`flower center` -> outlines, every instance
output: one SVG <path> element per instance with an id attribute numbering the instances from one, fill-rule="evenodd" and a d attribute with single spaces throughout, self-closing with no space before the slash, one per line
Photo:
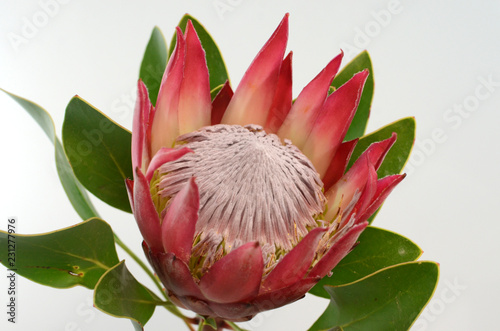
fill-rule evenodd
<path id="1" fill-rule="evenodd" d="M 254 125 L 241 126 L 237 125 L 214 125 L 178 137 L 177 146 L 187 147 L 195 152 L 186 154 L 178 160 L 166 163 L 159 168 L 160 181 L 158 194 L 163 198 L 172 198 L 190 177 L 195 176 L 200 195 L 200 207 L 193 253 L 200 256 L 205 254 L 224 255 L 231 250 L 249 241 L 259 241 L 265 253 L 266 249 L 290 251 L 310 229 L 318 226 L 315 218 L 324 212 L 325 198 L 323 194 L 323 184 L 312 164 L 288 139 L 283 144 L 278 136 L 266 133 L 260 126 Z"/>

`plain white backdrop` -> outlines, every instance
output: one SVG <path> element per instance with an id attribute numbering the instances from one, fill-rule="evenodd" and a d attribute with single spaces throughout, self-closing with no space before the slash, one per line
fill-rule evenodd
<path id="1" fill-rule="evenodd" d="M 290 12 L 290 38 L 287 50 L 294 50 L 294 96 L 343 48 L 346 54 L 344 65 L 359 51 L 367 48 L 374 64 L 375 94 L 367 133 L 405 116 L 415 116 L 417 123 L 416 145 L 406 170 L 410 174 L 387 200 L 373 225 L 404 234 L 425 250 L 421 259 L 439 261 L 441 268 L 441 279 L 433 299 L 412 330 L 495 330 L 497 325 L 500 268 L 495 254 L 500 251 L 498 205 L 500 177 L 498 170 L 500 113 L 500 2 L 370 1 L 269 1 L 229 0 L 191 1 L 1 0 L 0 5 L 0 87 L 36 102 L 51 112 L 59 136 L 66 104 L 76 93 L 124 126 L 130 128 L 140 61 L 152 29 L 157 24 L 169 42 L 176 24 L 185 12 L 199 18 L 217 42 L 222 51 L 234 88 L 258 51 L 274 30 L 285 13 Z M 7 217 L 18 216 L 19 233 L 41 233 L 69 226 L 80 221 L 67 200 L 58 180 L 54 163 L 54 149 L 42 131 L 23 109 L 4 94 L 0 94 L 0 144 L 1 148 L 0 229 L 7 229 Z M 112 318 L 92 308 L 92 292 L 79 287 L 63 291 L 45 287 L 18 277 L 18 324 L 6 323 L 5 308 L 0 308 L 0 329 L 5 330 L 133 330 L 129 320 Z M 253 330 L 306 330 L 327 307 L 327 301 L 308 295 L 305 299 L 281 309 L 262 314 L 243 326 Z M 141 256 L 141 238 L 131 215 L 115 210 L 92 197 L 103 218 L 108 221 L 123 240 Z M 185 330 L 181 321 L 159 307 L 145 330 Z M 118 251 L 136 277 L 152 288 L 146 276 L 123 252 Z M 6 300 L 6 276 L 0 267 L 0 307 Z"/>

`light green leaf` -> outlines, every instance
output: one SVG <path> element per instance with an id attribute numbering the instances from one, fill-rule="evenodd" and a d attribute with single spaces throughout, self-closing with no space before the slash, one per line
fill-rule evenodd
<path id="1" fill-rule="evenodd" d="M 415 244 L 408 239 L 395 233 L 381 229 L 372 227 L 367 227 L 358 238 L 359 244 L 332 270 L 334 274 L 330 277 L 326 276 L 314 287 L 310 291 L 312 294 L 326 298 L 330 297 L 324 289 L 325 285 L 336 286 L 353 282 L 386 267 L 402 263 L 416 260 L 422 253 L 421 249 Z"/>
<path id="2" fill-rule="evenodd" d="M 106 272 L 101 278 L 95 288 L 94 295 L 94 306 L 106 313 L 115 317 L 130 318 L 137 330 L 138 328 L 137 322 L 143 328 L 154 312 L 155 308 L 159 301 L 151 292 L 136 280 L 126 267 L 124 261 L 122 261 Z"/>
<path id="3" fill-rule="evenodd" d="M 165 70 L 168 56 L 166 43 L 163 35 L 158 27 L 154 27 L 149 41 L 144 54 L 140 69 L 140 77 L 148 89 L 149 97 L 153 106 L 156 104 L 158 94 L 163 74 Z"/>
<path id="4" fill-rule="evenodd" d="M 194 18 L 186 13 L 181 20 L 178 25 L 184 33 L 189 19 L 192 23 L 197 33 L 206 54 L 207 65 L 209 73 L 210 85 L 211 90 L 224 83 L 229 80 L 228 75 L 223 58 L 214 40 L 202 25 Z M 176 44 L 176 34 L 174 34 L 170 45 L 169 54 L 172 54 Z"/>
<path id="5" fill-rule="evenodd" d="M 125 185 L 125 178 L 133 178 L 131 159 L 131 133 L 114 122 L 101 112 L 78 97 L 73 97 L 67 107 L 62 131 L 64 148 L 74 172 L 79 181 L 93 194 L 110 205 L 127 212 L 131 212 L 128 196 Z"/>
<path id="6" fill-rule="evenodd" d="M 329 286 L 325 287 L 331 298 L 330 304 L 322 315 L 308 331 L 329 330 L 357 331 L 366 330 L 374 331 L 397 330 L 408 330 L 417 318 L 430 299 L 437 285 L 439 271 L 436 262 L 411 262 L 386 268 L 353 283 L 335 287 Z"/>
<path id="7" fill-rule="evenodd" d="M 0 89 L 10 96 L 30 114 L 45 132 L 49 139 L 54 144 L 55 150 L 55 156 L 58 175 L 68 198 L 76 211 L 83 220 L 98 216 L 98 214 L 90 200 L 85 190 L 76 178 L 66 156 L 59 140 L 56 136 L 53 121 L 47 111 L 40 106 L 28 100 L 8 92 L 2 89 Z"/>
<path id="8" fill-rule="evenodd" d="M 102 275 L 119 261 L 115 248 L 113 234 L 110 225 L 99 219 L 95 218 L 80 223 L 74 226 L 48 233 L 36 235 L 26 235 L 16 234 L 14 239 L 5 231 L 0 231 L 0 246 L 5 248 L 0 250 L 0 259 L 2 264 L 9 268 L 16 269 L 16 273 L 37 283 L 58 288 L 67 288 L 79 285 L 93 289 Z M 9 244 L 14 245 L 16 255 L 8 255 L 7 248 Z M 11 259 L 15 256 L 15 260 Z"/>
<path id="9" fill-rule="evenodd" d="M 370 113 L 371 103 L 373 98 L 374 86 L 374 78 L 372 65 L 370 57 L 367 51 L 365 50 L 345 66 L 336 76 L 331 84 L 334 88 L 338 88 L 353 77 L 356 73 L 367 69 L 370 71 L 364 87 L 358 108 L 344 140 L 348 141 L 363 136 Z"/>

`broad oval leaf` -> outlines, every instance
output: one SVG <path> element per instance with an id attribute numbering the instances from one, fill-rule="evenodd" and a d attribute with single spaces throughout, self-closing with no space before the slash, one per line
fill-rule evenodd
<path id="1" fill-rule="evenodd" d="M 407 117 L 387 125 L 374 132 L 360 138 L 352 154 L 348 167 L 348 170 L 363 152 L 366 150 L 370 144 L 390 138 L 393 132 L 397 133 L 397 140 L 387 154 L 377 172 L 380 179 L 386 176 L 400 173 L 405 165 L 410 155 L 413 145 L 415 137 L 415 119 L 412 117 Z"/>
<path id="2" fill-rule="evenodd" d="M 370 112 L 374 89 L 374 78 L 372 65 L 370 57 L 367 51 L 365 50 L 345 66 L 336 76 L 331 84 L 335 89 L 338 88 L 354 76 L 353 75 L 365 69 L 369 69 L 369 74 L 367 78 L 357 110 L 346 135 L 344 139 L 347 141 L 363 136 L 365 131 Z"/>
<path id="3" fill-rule="evenodd" d="M 106 272 L 101 278 L 95 288 L 94 295 L 94 304 L 96 308 L 112 316 L 127 318 L 131 319 L 137 330 L 137 322 L 143 327 L 154 313 L 155 308 L 159 301 L 150 291 L 136 280 L 126 267 L 124 261 L 121 261 Z"/>
<path id="4" fill-rule="evenodd" d="M 8 244 L 14 245 L 15 251 L 15 262 L 11 259 L 13 255 L 8 255 L 7 249 L 0 249 L 0 257 L 1 263 L 10 269 L 15 267 L 10 263 L 14 262 L 17 273 L 22 276 L 40 284 L 58 288 L 67 288 L 79 285 L 93 289 L 102 275 L 119 261 L 117 256 L 112 229 L 107 223 L 97 218 L 93 218 L 71 227 L 48 233 L 36 235 L 27 235 L 15 234 L 15 240 L 8 242 L 13 239 L 6 231 L 0 231 L 0 247 L 8 248 Z"/>
<path id="5" fill-rule="evenodd" d="M 378 331 L 393 330 L 408 330 L 417 318 L 430 299 L 436 287 L 439 273 L 438 265 L 433 262 L 412 262 L 389 267 L 353 283 L 335 287 L 329 286 L 325 287 L 331 298 L 331 302 L 325 311 L 308 331 L 329 330 L 357 331 L 362 330 Z"/>
<path id="6" fill-rule="evenodd" d="M 386 267 L 418 259 L 422 253 L 421 249 L 409 239 L 395 233 L 385 230 L 373 227 L 367 227 L 358 238 L 359 244 L 332 270 L 333 274 L 331 277 L 326 276 L 315 286 L 310 291 L 311 294 L 326 298 L 331 298 L 324 289 L 324 285 L 336 286 L 353 282 Z"/>
<path id="7" fill-rule="evenodd" d="M 78 181 L 75 176 L 66 156 L 61 143 L 57 137 L 52 119 L 46 110 L 37 104 L 18 96 L 1 89 L 6 93 L 28 112 L 44 131 L 48 137 L 50 141 L 54 144 L 56 164 L 58 175 L 68 198 L 76 211 L 83 220 L 99 216 L 88 196 L 86 191 Z"/>
<path id="8" fill-rule="evenodd" d="M 194 18 L 186 13 L 181 20 L 178 25 L 184 33 L 189 19 L 191 21 L 201 42 L 202 46 L 205 51 L 208 70 L 209 71 L 210 87 L 211 90 L 224 83 L 229 80 L 227 70 L 224 61 L 216 43 L 204 27 Z M 174 34 L 170 45 L 169 54 L 172 54 L 176 44 L 176 34 Z"/>
<path id="9" fill-rule="evenodd" d="M 131 212 L 129 201 L 125 185 L 125 178 L 133 178 L 131 159 L 131 133 L 114 122 L 106 116 L 77 96 L 68 103 L 62 130 L 64 149 L 77 178 L 89 191 L 102 200 L 112 206 L 127 212 Z"/>
<path id="10" fill-rule="evenodd" d="M 166 67 L 168 56 L 167 46 L 163 35 L 161 31 L 158 27 L 154 27 L 149 41 L 146 48 L 141 65 L 139 77 L 140 77 L 148 89 L 148 93 L 152 104 L 155 105 L 163 75 Z"/>

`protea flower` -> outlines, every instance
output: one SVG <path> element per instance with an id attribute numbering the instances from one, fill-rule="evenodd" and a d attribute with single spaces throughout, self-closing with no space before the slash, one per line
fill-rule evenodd
<path id="1" fill-rule="evenodd" d="M 279 307 L 299 299 L 324 276 L 329 275 L 338 262 L 352 249 L 370 217 L 403 176 L 396 175 L 378 179 L 376 171 L 396 137 L 371 145 L 345 174 L 346 167 L 357 140 L 342 142 L 356 110 L 368 72 L 362 71 L 329 95 L 329 87 L 340 66 L 342 54 L 336 57 L 309 83 L 292 104 L 291 53 L 284 57 L 288 34 L 288 14 L 255 58 L 234 93 L 227 82 L 212 102 L 204 50 L 190 21 L 184 34 L 177 28 L 176 46 L 165 71 L 155 108 L 150 102 L 147 89 L 142 82 L 138 82 L 138 98 L 133 122 L 132 153 L 134 180 L 127 183 L 134 214 L 144 239 L 143 246 L 146 254 L 172 301 L 203 316 L 236 321 L 248 320 L 261 311 Z"/>

